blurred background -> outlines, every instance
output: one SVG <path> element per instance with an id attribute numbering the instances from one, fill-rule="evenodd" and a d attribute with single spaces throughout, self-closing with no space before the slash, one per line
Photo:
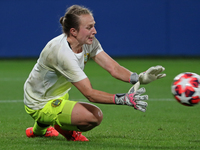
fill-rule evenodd
<path id="1" fill-rule="evenodd" d="M 170 150 L 187 149 L 200 150 L 200 132 L 199 128 L 200 120 L 200 104 L 193 107 L 187 107 L 180 104 L 175 100 L 171 92 L 171 87 L 174 77 L 180 73 L 185 72 L 194 72 L 200 75 L 200 0 L 0 0 L 0 128 L 0 150 L 17 150 L 46 149 L 44 150 L 66 149 L 66 146 L 73 150 L 81 149 L 82 150 L 104 149 L 115 150 L 131 150 L 136 149 L 145 150 L 150 149 L 155 150 L 162 150 L 166 149 Z M 36 138 L 28 139 L 25 134 L 25 129 L 33 125 L 35 121 L 24 111 L 23 98 L 23 86 L 37 59 L 40 53 L 48 41 L 62 33 L 61 26 L 59 22 L 60 17 L 64 15 L 67 8 L 74 4 L 83 5 L 92 10 L 96 21 L 97 37 L 105 51 L 110 55 L 115 58 L 119 64 L 134 72 L 140 73 L 155 65 L 162 65 L 167 69 L 163 72 L 167 74 L 165 78 L 146 85 L 142 85 L 147 91 L 145 94 L 149 95 L 147 112 L 145 114 L 130 107 L 99 104 L 94 104 L 100 107 L 104 114 L 104 119 L 101 125 L 90 132 L 83 133 L 92 141 L 88 143 L 78 143 L 68 142 L 62 137 L 48 139 L 42 138 Z M 90 79 L 93 88 L 110 93 L 126 93 L 131 85 L 127 83 L 124 84 L 111 76 L 93 61 L 90 61 L 84 71 Z M 70 92 L 70 100 L 89 102 L 74 86 Z"/>
<path id="2" fill-rule="evenodd" d="M 0 0 L 0 58 L 33 58 L 38 57 L 41 51 L 48 41 L 62 33 L 62 30 L 58 19 L 65 14 L 66 8 L 74 4 L 83 5 L 87 7 L 93 11 L 94 16 L 96 23 L 97 34 L 96 36 L 102 45 L 103 49 L 110 55 L 114 57 L 162 56 L 200 56 L 200 0 L 116 0 L 75 0 L 71 1 L 67 0 Z"/>

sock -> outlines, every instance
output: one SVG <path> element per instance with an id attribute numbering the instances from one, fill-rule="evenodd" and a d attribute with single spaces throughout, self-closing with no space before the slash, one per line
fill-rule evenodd
<path id="1" fill-rule="evenodd" d="M 38 122 L 35 122 L 34 126 L 33 127 L 33 131 L 35 135 L 41 136 L 45 135 L 46 132 L 48 127 L 49 127 L 49 125 L 45 125 Z"/>
<path id="2" fill-rule="evenodd" d="M 62 135 L 68 140 L 70 140 L 72 136 L 73 132 L 73 131 L 66 130 L 60 129 L 62 128 L 58 125 L 54 125 L 54 128 Z"/>

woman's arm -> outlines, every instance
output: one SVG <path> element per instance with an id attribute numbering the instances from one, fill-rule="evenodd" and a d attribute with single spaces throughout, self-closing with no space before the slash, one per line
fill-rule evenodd
<path id="1" fill-rule="evenodd" d="M 107 54 L 103 51 L 101 52 L 94 57 L 93 56 L 94 61 L 98 64 L 103 68 L 109 72 L 114 78 L 121 80 L 125 82 L 129 82 L 131 74 L 132 74 L 132 72 L 120 65 L 113 59 Z"/>
<path id="2" fill-rule="evenodd" d="M 72 83 L 90 102 L 98 103 L 109 104 L 114 104 L 114 99 L 113 101 L 114 94 L 110 94 L 102 91 L 96 90 L 92 88 L 91 83 L 88 78 L 86 78 L 82 80 L 81 81 Z"/>

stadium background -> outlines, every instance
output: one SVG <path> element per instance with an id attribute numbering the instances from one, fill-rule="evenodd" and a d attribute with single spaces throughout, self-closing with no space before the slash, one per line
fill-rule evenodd
<path id="1" fill-rule="evenodd" d="M 69 1 L 63 0 L 21 0 L 17 1 L 13 0 L 0 0 L 0 22 L 1 26 L 0 31 L 0 58 L 37 57 L 45 45 L 48 41 L 62 32 L 59 22 L 59 18 L 63 16 L 67 7 L 73 4 L 83 5 L 89 8 L 93 11 L 96 23 L 97 34 L 96 36 L 101 43 L 105 51 L 112 56 L 165 56 L 200 56 L 200 1 L 198 0 L 120 0 L 116 1 L 112 0 L 86 0 L 88 1 L 78 0 Z"/>

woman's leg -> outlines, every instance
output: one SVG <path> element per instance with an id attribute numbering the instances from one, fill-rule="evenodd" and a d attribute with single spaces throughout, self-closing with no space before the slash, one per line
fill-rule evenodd
<path id="1" fill-rule="evenodd" d="M 63 108 L 62 112 L 58 115 L 58 121 L 60 125 L 63 130 L 67 130 L 84 131 L 88 131 L 97 126 L 100 124 L 103 118 L 103 114 L 101 110 L 96 106 L 89 103 L 79 102 L 75 103 L 72 101 L 68 101 Z"/>
<path id="2" fill-rule="evenodd" d="M 72 111 L 71 120 L 71 124 L 75 126 L 81 131 L 88 131 L 92 129 L 100 124 L 103 118 L 103 114 L 101 110 L 96 106 L 92 104 L 88 103 L 81 102 L 77 102 Z"/>
<path id="3" fill-rule="evenodd" d="M 88 139 L 79 132 L 77 131 L 88 131 L 92 129 L 100 124 L 103 118 L 103 114 L 101 110 L 96 106 L 91 104 L 82 102 L 77 102 L 73 107 L 72 112 L 68 111 L 67 106 L 71 105 L 69 103 L 65 105 L 67 107 L 63 107 L 64 110 L 63 110 L 61 114 L 58 115 L 58 119 L 61 126 L 57 125 L 54 125 L 55 129 L 61 134 L 68 140 L 75 141 L 89 141 Z M 70 123 L 69 122 L 69 115 L 71 116 Z"/>

